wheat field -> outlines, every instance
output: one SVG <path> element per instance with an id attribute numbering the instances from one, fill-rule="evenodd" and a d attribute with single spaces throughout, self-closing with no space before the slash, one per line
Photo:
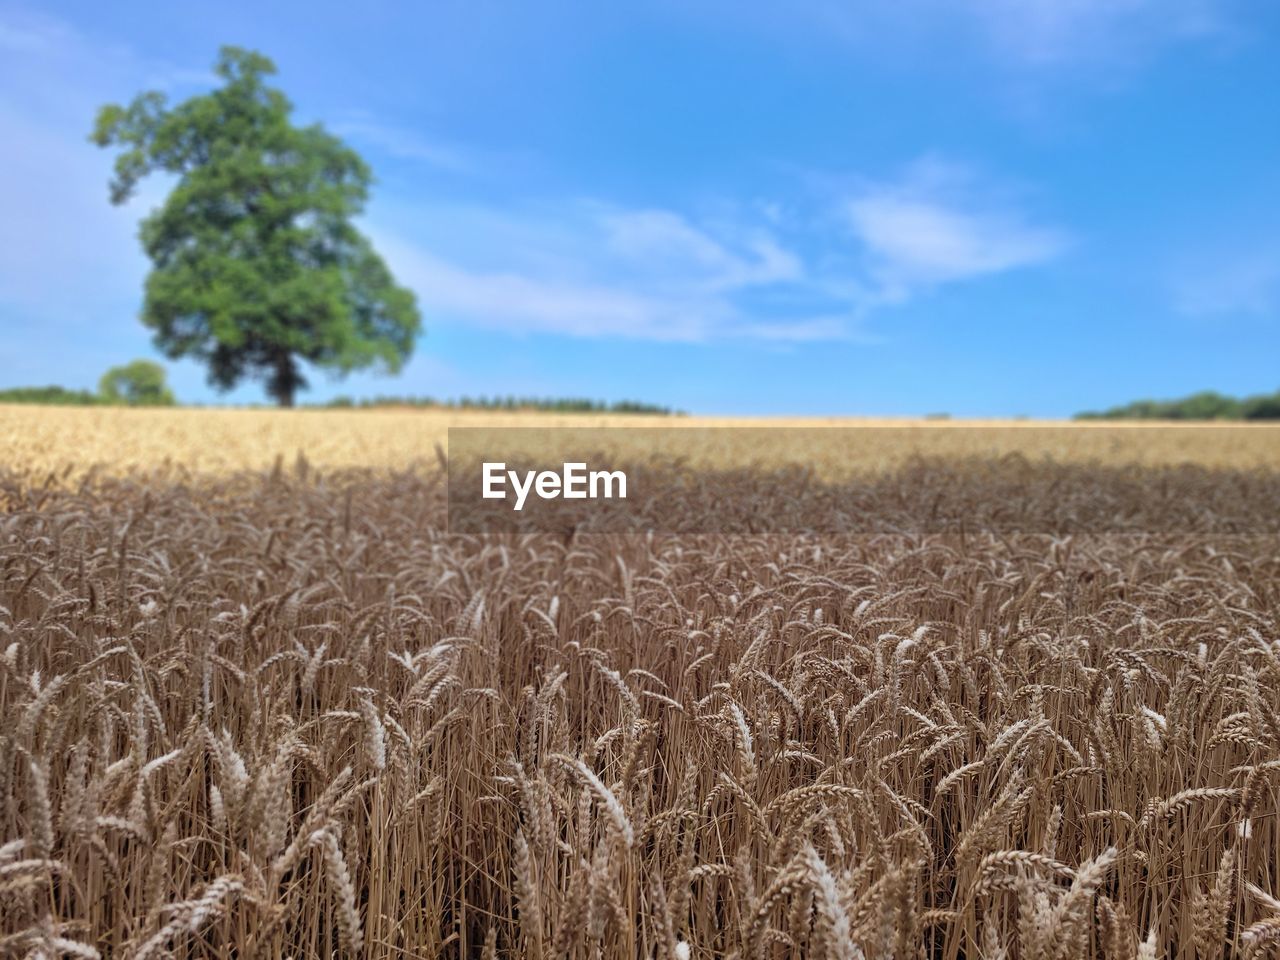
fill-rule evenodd
<path id="1" fill-rule="evenodd" d="M 0 426 L 0 955 L 50 957 L 898 958 L 1041 960 L 1266 957 L 1280 944 L 1280 541 L 1274 532 L 1277 434 L 1264 428 L 1073 427 L 1072 449 L 1045 449 L 1089 472 L 1119 457 L 1169 483 L 1159 464 L 1196 462 L 1224 483 L 1242 472 L 1256 481 L 1230 523 L 1185 530 L 1131 484 L 1115 488 L 1116 506 L 1141 522 L 1123 532 L 917 531 L 865 535 L 456 535 L 444 529 L 445 484 L 434 448 L 443 427 L 417 414 L 3 409 Z M 954 427 L 889 425 L 872 459 L 890 465 L 926 431 L 939 457 L 965 434 Z M 1036 450 L 1038 424 L 1007 424 L 1000 442 Z M 1175 493 L 1195 510 L 1206 473 Z"/>
<path id="2" fill-rule="evenodd" d="M 957 421 L 827 418 L 666 417 L 642 415 L 511 413 L 398 409 L 313 410 L 86 407 L 42 407 L 0 404 L 0 464 L 31 474 L 82 475 L 89 472 L 108 474 L 162 470 L 188 476 L 270 468 L 280 459 L 291 466 L 300 453 L 312 464 L 329 468 L 363 467 L 402 470 L 435 464 L 434 445 L 445 445 L 450 427 L 523 428 L 618 428 L 687 430 L 694 438 L 712 428 L 771 428 L 792 438 L 775 449 L 776 456 L 814 466 L 831 465 L 836 473 L 851 467 L 891 468 L 916 455 L 953 456 L 1019 454 L 1071 462 L 1136 463 L 1154 465 L 1193 463 L 1212 467 L 1280 469 L 1280 425 L 1264 423 L 1176 424 L 1144 422 Z"/>

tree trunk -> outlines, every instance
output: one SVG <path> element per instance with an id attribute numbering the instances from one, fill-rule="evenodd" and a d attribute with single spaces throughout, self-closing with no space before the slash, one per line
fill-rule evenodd
<path id="1" fill-rule="evenodd" d="M 293 408 L 296 389 L 303 384 L 303 379 L 291 353 L 283 352 L 276 356 L 274 370 L 268 379 L 267 390 L 281 408 Z"/>

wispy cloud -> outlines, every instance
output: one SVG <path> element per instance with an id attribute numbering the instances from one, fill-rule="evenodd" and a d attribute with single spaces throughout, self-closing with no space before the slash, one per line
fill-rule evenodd
<path id="1" fill-rule="evenodd" d="M 416 132 L 366 116 L 352 116 L 328 125 L 334 132 L 360 146 L 372 147 L 395 158 L 419 161 L 438 168 L 455 172 L 465 172 L 474 169 L 477 161 L 472 153 L 456 145 L 434 141 Z"/>
<path id="2" fill-rule="evenodd" d="M 804 266 L 795 254 L 783 248 L 771 234 L 759 227 L 736 230 L 737 250 L 731 250 L 724 240 L 716 239 L 672 211 L 648 209 L 632 211 L 607 211 L 600 218 L 609 249 L 622 259 L 651 273 L 678 278 L 708 292 L 799 281 L 803 279 Z"/>
<path id="3" fill-rule="evenodd" d="M 53 35 L 53 31 L 45 26 L 0 21 L 0 49 L 13 53 L 36 53 L 46 51 L 52 48 L 59 38 Z"/>
<path id="4" fill-rule="evenodd" d="M 1168 44 L 1232 36 L 1237 31 L 1229 0 L 965 0 L 955 5 L 960 14 L 972 19 L 997 53 L 1022 63 L 1043 64 L 1143 55 Z"/>
<path id="5" fill-rule="evenodd" d="M 675 211 L 651 209 L 629 210 L 593 201 L 565 204 L 563 215 L 553 222 L 499 222 L 491 210 L 472 218 L 505 238 L 544 236 L 553 250 L 539 250 L 532 256 L 517 244 L 508 248 L 504 265 L 468 263 L 403 234 L 378 229 L 377 242 L 398 275 L 416 290 L 426 312 L 505 332 L 692 342 L 731 337 L 780 341 L 846 337 L 852 334 L 852 313 L 847 304 L 834 304 L 835 315 L 768 309 L 750 300 L 759 291 L 803 293 L 811 287 L 802 260 L 759 226 L 723 227 L 715 235 Z"/>
<path id="6" fill-rule="evenodd" d="M 898 302 L 926 289 L 1044 263 L 1064 252 L 1068 242 L 1064 231 L 1030 222 L 1026 215 L 998 198 L 973 194 L 967 183 L 970 178 L 962 172 L 928 161 L 918 165 L 900 182 L 870 185 L 848 201 L 847 212 L 851 228 L 869 255 L 871 274 L 880 286 L 880 295 L 888 302 Z"/>
<path id="7" fill-rule="evenodd" d="M 1195 268 L 1181 270 L 1173 288 L 1174 306 L 1183 314 L 1194 317 L 1237 316 L 1262 316 L 1280 313 L 1280 246 L 1273 245 L 1241 254 L 1231 259 L 1199 264 Z"/>
<path id="8" fill-rule="evenodd" d="M 378 239 L 396 272 L 415 288 L 427 312 L 460 322 L 511 332 L 692 342 L 729 339 L 808 341 L 869 337 L 867 323 L 876 312 L 941 288 L 1040 264 L 1059 256 L 1068 246 L 1065 232 L 1031 221 L 1014 203 L 966 171 L 931 158 L 911 165 L 901 179 L 890 183 L 864 183 L 853 191 L 829 190 L 806 215 L 788 218 L 770 215 L 767 203 L 707 222 L 672 209 L 634 208 L 578 200 L 528 214 L 455 208 L 380 227 Z M 450 227 L 432 234 L 420 224 L 443 221 Z"/>
<path id="9" fill-rule="evenodd" d="M 136 240 L 136 218 L 159 196 L 154 182 L 125 209 L 113 208 L 108 201 L 109 158 L 86 142 L 95 111 L 104 97 L 102 90 L 118 81 L 125 59 L 115 50 L 96 50 L 67 25 L 43 16 L 0 13 L 0 46 L 8 47 L 8 55 L 0 56 L 0 141 L 7 145 L 0 153 L 0 290 L 0 311 L 45 318 L 46 323 L 72 329 L 90 329 L 102 323 L 104 312 L 135 302 L 145 265 Z"/>
<path id="10" fill-rule="evenodd" d="M 1023 73 L 1073 69 L 1073 76 L 1093 79 L 1102 67 L 1132 68 L 1167 50 L 1190 43 L 1234 43 L 1249 34 L 1244 0 L 897 0 L 891 4 L 875 0 L 796 0 L 789 4 L 746 9 L 733 3 L 734 18 L 775 34 L 790 32 L 809 40 L 815 35 L 871 55 L 915 60 L 933 50 L 945 50 L 949 56 L 974 55 L 1001 68 Z"/>

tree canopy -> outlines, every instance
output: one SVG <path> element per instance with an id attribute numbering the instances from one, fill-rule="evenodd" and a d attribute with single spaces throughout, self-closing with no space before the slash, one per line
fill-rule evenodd
<path id="1" fill-rule="evenodd" d="M 113 203 L 125 203 L 145 176 L 157 171 L 176 176 L 176 182 L 162 206 L 143 219 L 139 237 L 154 266 L 147 279 L 142 321 L 154 331 L 155 344 L 170 358 L 195 357 L 208 364 L 210 383 L 227 390 L 247 376 L 264 377 L 269 394 L 286 407 L 306 384 L 300 361 L 340 374 L 372 366 L 396 373 L 410 354 L 422 324 L 412 292 L 397 285 L 386 265 L 352 223 L 367 199 L 372 174 L 359 155 L 318 125 L 299 127 L 291 123 L 292 105 L 280 91 L 265 85 L 276 66 L 259 53 L 224 46 L 214 68 L 223 85 L 170 107 L 163 93 L 144 92 L 126 106 L 112 104 L 101 108 L 91 140 L 102 147 L 119 147 L 109 194 Z"/>

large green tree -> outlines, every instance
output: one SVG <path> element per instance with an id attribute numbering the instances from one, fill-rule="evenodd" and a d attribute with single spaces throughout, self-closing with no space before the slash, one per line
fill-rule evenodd
<path id="1" fill-rule="evenodd" d="M 210 92 L 170 106 L 160 92 L 142 93 L 130 105 L 102 107 L 91 140 L 99 145 L 120 147 L 109 192 L 113 203 L 125 203 L 143 177 L 157 170 L 177 177 L 165 203 L 143 220 L 139 236 L 154 266 L 146 282 L 143 322 L 154 331 L 155 344 L 170 358 L 195 357 L 208 364 L 210 383 L 226 390 L 246 376 L 264 376 L 268 392 L 283 406 L 291 406 L 297 390 L 306 386 L 300 361 L 340 374 L 374 365 L 396 373 L 410 353 L 422 323 L 412 293 L 396 284 L 388 268 L 352 223 L 367 198 L 371 171 L 354 151 L 319 126 L 295 127 L 289 99 L 264 81 L 276 68 L 266 56 L 233 47 L 222 48 L 215 69 L 223 84 Z"/>

